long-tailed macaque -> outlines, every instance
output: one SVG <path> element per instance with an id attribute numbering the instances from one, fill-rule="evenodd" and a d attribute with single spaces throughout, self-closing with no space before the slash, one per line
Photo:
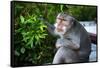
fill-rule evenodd
<path id="1" fill-rule="evenodd" d="M 70 15 L 69 15 L 66 13 L 59 13 L 57 17 L 56 18 L 56 24 L 55 22 L 54 26 L 46 22 L 46 23 L 48 26 L 48 31 L 52 34 L 59 35 L 60 37 L 61 38 L 57 39 L 56 45 L 55 45 L 57 49 L 57 51 L 55 55 L 53 60 L 53 64 L 68 63 L 84 62 L 88 62 L 89 61 L 89 57 L 91 50 L 91 45 L 89 37 L 87 32 L 81 24 L 79 23 L 78 22 L 75 18 Z"/>

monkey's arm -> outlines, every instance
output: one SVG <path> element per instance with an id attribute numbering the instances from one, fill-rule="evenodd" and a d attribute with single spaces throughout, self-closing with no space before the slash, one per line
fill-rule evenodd
<path id="1" fill-rule="evenodd" d="M 56 48 L 60 48 L 58 47 L 64 46 L 74 50 L 78 50 L 80 47 L 80 45 L 74 41 L 73 40 L 65 39 L 58 39 L 56 44 Z"/>
<path id="2" fill-rule="evenodd" d="M 66 46 L 74 50 L 78 50 L 80 47 L 79 43 L 78 43 L 73 40 L 71 40 L 65 39 L 64 42 L 65 45 L 63 46 Z"/>
<path id="3" fill-rule="evenodd" d="M 51 23 L 45 22 L 46 26 L 47 24 L 47 29 L 49 32 L 51 34 L 55 36 L 54 29 L 55 31 L 55 26 L 50 24 Z"/>

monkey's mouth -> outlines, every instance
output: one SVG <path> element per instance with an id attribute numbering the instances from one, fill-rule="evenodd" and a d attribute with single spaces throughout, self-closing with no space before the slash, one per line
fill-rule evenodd
<path id="1" fill-rule="evenodd" d="M 64 33 L 66 32 L 62 29 L 55 29 L 55 34 L 60 35 L 66 34 Z"/>
<path id="2" fill-rule="evenodd" d="M 57 29 L 58 32 L 63 32 L 63 29 Z"/>

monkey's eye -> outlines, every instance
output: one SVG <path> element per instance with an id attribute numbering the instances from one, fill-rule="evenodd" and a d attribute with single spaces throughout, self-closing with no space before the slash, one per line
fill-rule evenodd
<path id="1" fill-rule="evenodd" d="M 67 21 L 66 19 L 62 18 L 57 18 L 58 20 Z"/>
<path id="2" fill-rule="evenodd" d="M 65 19 L 63 19 L 63 21 L 68 21 Z"/>
<path id="3" fill-rule="evenodd" d="M 68 21 L 64 21 L 61 23 L 65 26 L 69 26 L 69 22 Z"/>
<path id="4" fill-rule="evenodd" d="M 56 21 L 58 24 L 61 20 L 60 19 L 56 19 Z"/>

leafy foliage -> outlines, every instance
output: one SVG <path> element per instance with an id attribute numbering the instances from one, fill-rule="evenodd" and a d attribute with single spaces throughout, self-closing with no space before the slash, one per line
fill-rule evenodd
<path id="1" fill-rule="evenodd" d="M 18 65 L 38 65 L 43 64 L 52 63 L 52 62 L 54 55 L 54 50 L 55 46 L 56 38 L 50 35 L 47 30 L 47 26 L 44 24 L 42 23 L 44 22 L 39 19 L 39 18 L 44 17 L 52 24 L 54 24 L 55 19 L 57 14 L 60 12 L 67 12 L 71 15 L 73 15 L 76 19 L 81 20 L 94 20 L 94 19 L 96 16 L 96 7 L 90 6 L 92 7 L 88 6 L 79 6 L 69 5 L 63 4 L 65 5 L 57 4 L 50 4 L 34 3 L 18 2 L 13 2 L 14 10 L 15 10 L 14 13 L 14 30 L 15 28 L 14 37 L 14 51 L 15 63 L 13 64 Z"/>
<path id="2" fill-rule="evenodd" d="M 40 40 L 46 37 L 44 36 L 48 35 L 46 32 L 46 30 L 43 30 L 48 26 L 46 26 L 41 22 L 43 21 L 37 20 L 39 19 L 35 16 L 31 16 L 27 19 L 25 21 L 25 19 L 21 14 L 20 19 L 19 26 L 23 28 L 16 29 L 18 30 L 14 31 L 17 33 L 17 32 L 21 34 L 23 37 L 22 41 L 27 44 L 25 46 L 32 48 L 34 44 L 35 45 L 40 45 L 40 44 L 42 40 Z"/>

